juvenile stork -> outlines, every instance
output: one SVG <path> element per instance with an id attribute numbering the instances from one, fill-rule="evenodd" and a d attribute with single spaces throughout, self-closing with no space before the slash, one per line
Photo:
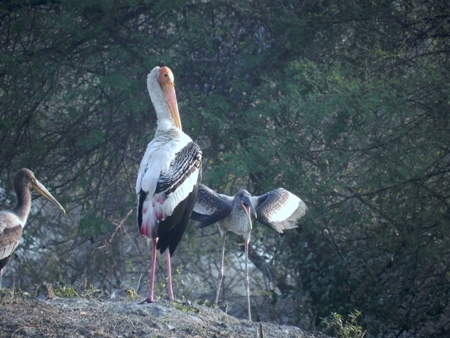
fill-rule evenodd
<path id="1" fill-rule="evenodd" d="M 197 197 L 198 185 L 201 179 L 201 172 L 202 154 L 199 147 L 182 129 L 174 86 L 174 76 L 168 67 L 156 67 L 147 75 L 147 85 L 149 94 L 157 114 L 157 127 L 154 139 L 148 145 L 140 166 L 136 183 L 136 191 L 138 199 L 137 214 L 138 224 L 141 235 L 151 240 L 152 258 L 150 269 L 149 291 L 147 299 L 143 302 L 154 303 L 154 284 L 157 249 L 161 254 L 165 252 L 168 278 L 168 296 L 170 300 L 174 300 L 172 288 L 171 265 L 170 260 L 186 229 Z"/>
<path id="2" fill-rule="evenodd" d="M 251 314 L 249 280 L 248 269 L 248 248 L 251 235 L 252 223 L 254 219 L 276 231 L 281 234 L 285 230 L 292 229 L 297 227 L 296 222 L 305 215 L 307 208 L 304 202 L 295 195 L 282 188 L 278 188 L 259 196 L 251 196 L 249 192 L 245 190 L 241 190 L 234 196 L 219 194 L 206 186 L 201 184 L 198 193 L 198 198 L 191 217 L 192 219 L 200 222 L 200 229 L 217 222 L 222 238 L 222 253 L 218 284 L 215 302 L 218 304 L 224 272 L 225 237 L 228 230 L 244 237 L 245 245 L 245 286 L 247 295 L 248 315 L 249 320 L 251 321 Z"/>
<path id="3" fill-rule="evenodd" d="M 2 270 L 12 255 L 19 244 L 22 235 L 23 229 L 27 221 L 31 206 L 31 189 L 34 189 L 41 195 L 57 206 L 64 215 L 66 214 L 64 209 L 54 197 L 50 193 L 35 177 L 31 170 L 24 168 L 15 174 L 13 183 L 17 199 L 16 206 L 12 209 L 0 212 L 0 289 L 2 278 Z"/>

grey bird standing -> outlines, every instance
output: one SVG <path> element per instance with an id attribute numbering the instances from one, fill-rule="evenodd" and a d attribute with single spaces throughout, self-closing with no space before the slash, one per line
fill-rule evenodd
<path id="1" fill-rule="evenodd" d="M 0 287 L 1 289 L 2 270 L 12 255 L 19 244 L 22 235 L 23 229 L 27 221 L 31 206 L 31 189 L 34 189 L 41 195 L 57 206 L 64 215 L 66 214 L 64 209 L 54 197 L 50 193 L 35 177 L 32 171 L 24 168 L 16 173 L 14 179 L 14 187 L 17 198 L 17 204 L 13 209 L 0 212 Z"/>
<path id="2" fill-rule="evenodd" d="M 248 314 L 249 321 L 251 321 L 251 312 L 248 267 L 248 247 L 251 235 L 252 223 L 254 219 L 276 231 L 281 234 L 285 230 L 292 229 L 297 227 L 296 222 L 305 215 L 307 208 L 304 202 L 295 195 L 282 188 L 278 188 L 259 196 L 252 196 L 247 190 L 241 190 L 234 196 L 219 194 L 204 185 L 200 184 L 197 197 L 197 201 L 191 216 L 192 219 L 200 222 L 200 229 L 217 222 L 223 240 L 222 247 L 222 253 L 218 285 L 215 302 L 218 303 L 224 274 L 225 237 L 228 230 L 244 237 L 245 243 L 245 284 L 247 296 Z"/>

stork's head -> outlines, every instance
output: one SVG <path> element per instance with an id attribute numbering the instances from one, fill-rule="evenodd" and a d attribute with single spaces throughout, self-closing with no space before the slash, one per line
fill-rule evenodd
<path id="1" fill-rule="evenodd" d="M 239 207 L 245 211 L 249 218 L 250 220 L 252 216 L 257 219 L 257 214 L 253 204 L 251 200 L 251 196 L 249 192 L 244 189 L 241 189 L 236 196 L 236 199 L 240 205 Z"/>
<path id="2" fill-rule="evenodd" d="M 52 195 L 36 178 L 31 170 L 24 168 L 17 172 L 14 178 L 14 185 L 16 192 L 21 193 L 26 189 L 33 189 L 37 191 L 41 195 L 48 200 L 58 207 L 61 212 L 65 215 L 67 214 L 64 209 L 61 205 Z"/>
<path id="3" fill-rule="evenodd" d="M 157 114 L 158 120 L 158 124 L 162 123 L 166 120 L 169 119 L 177 128 L 182 129 L 181 121 L 180 119 L 175 90 L 174 76 L 171 70 L 167 67 L 160 67 L 156 66 L 147 76 L 147 85 L 149 93 Z"/>

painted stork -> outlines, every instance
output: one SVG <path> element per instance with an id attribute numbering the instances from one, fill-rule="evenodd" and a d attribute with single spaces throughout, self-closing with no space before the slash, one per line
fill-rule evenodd
<path id="1" fill-rule="evenodd" d="M 224 272 L 225 237 L 228 230 L 244 237 L 245 245 L 245 284 L 247 296 L 248 312 L 248 317 L 251 322 L 250 291 L 249 286 L 248 263 L 248 247 L 251 235 L 252 223 L 254 219 L 276 231 L 281 234 L 285 230 L 292 229 L 297 227 L 296 222 L 305 215 L 307 208 L 304 202 L 295 195 L 282 188 L 278 188 L 259 196 L 251 196 L 249 192 L 245 190 L 241 190 L 234 196 L 230 196 L 217 193 L 211 189 L 201 184 L 199 188 L 197 201 L 191 217 L 192 219 L 200 222 L 200 229 L 217 222 L 222 238 L 222 253 L 218 285 L 215 302 L 218 304 Z"/>
<path id="2" fill-rule="evenodd" d="M 136 183 L 136 191 L 138 199 L 137 213 L 138 223 L 141 235 L 151 239 L 152 257 L 150 269 L 149 294 L 145 302 L 149 303 L 154 302 L 154 284 L 157 249 L 161 254 L 165 252 L 168 278 L 168 298 L 173 301 L 171 269 L 171 264 L 170 260 L 186 229 L 197 197 L 198 185 L 201 180 L 202 153 L 199 147 L 182 129 L 174 86 L 174 76 L 168 67 L 155 67 L 147 77 L 147 85 L 149 94 L 157 114 L 157 127 L 154 139 L 148 145 L 145 154 L 141 162 Z"/>
<path id="3" fill-rule="evenodd" d="M 54 197 L 50 193 L 35 177 L 31 170 L 24 168 L 15 174 L 13 183 L 17 199 L 17 204 L 13 209 L 0 212 L 0 289 L 1 287 L 2 270 L 10 258 L 19 244 L 22 235 L 23 229 L 27 221 L 31 206 L 31 189 L 34 189 L 41 195 L 57 206 L 64 215 L 66 214 L 64 209 Z"/>

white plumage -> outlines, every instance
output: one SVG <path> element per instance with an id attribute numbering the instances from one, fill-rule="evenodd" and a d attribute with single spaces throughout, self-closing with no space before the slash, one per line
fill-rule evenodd
<path id="1" fill-rule="evenodd" d="M 202 155 L 199 147 L 191 138 L 182 131 L 174 85 L 173 75 L 168 67 L 155 67 L 147 77 L 148 90 L 157 115 L 157 128 L 154 139 L 149 143 L 141 162 L 136 181 L 136 192 L 138 196 L 138 223 L 141 234 L 145 237 L 152 239 L 152 263 L 151 267 L 149 295 L 146 301 L 153 302 L 154 279 L 156 259 L 156 250 L 159 249 L 161 253 L 166 252 L 168 279 L 168 297 L 173 300 L 173 295 L 171 285 L 170 257 L 174 252 L 187 226 L 196 198 L 199 182 L 201 178 L 201 165 Z"/>

